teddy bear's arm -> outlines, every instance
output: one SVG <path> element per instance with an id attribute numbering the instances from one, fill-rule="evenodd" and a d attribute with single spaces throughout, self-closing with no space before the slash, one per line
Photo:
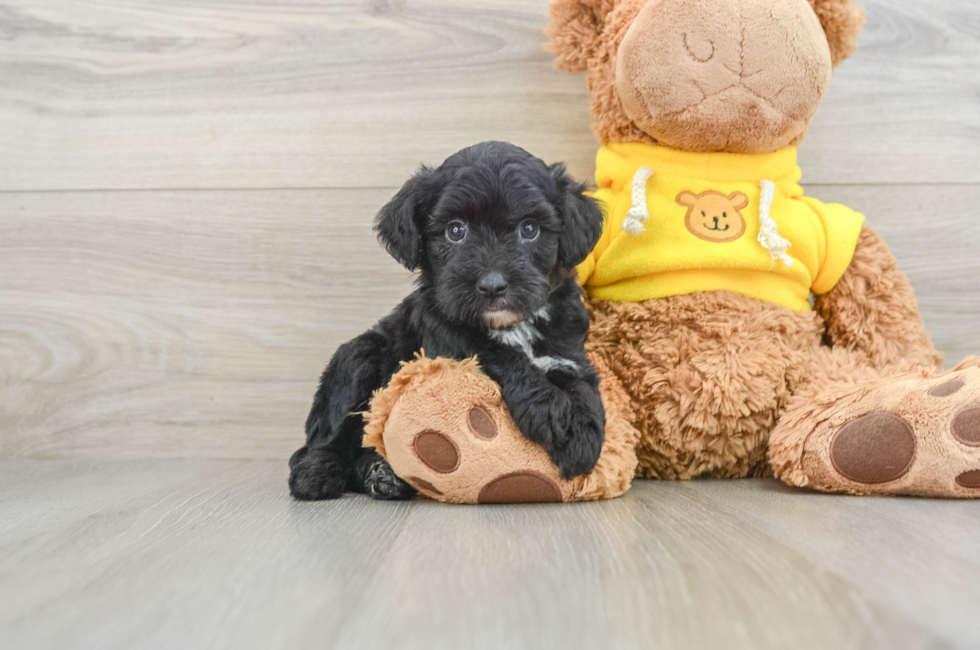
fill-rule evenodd
<path id="1" fill-rule="evenodd" d="M 911 284 L 906 276 L 898 270 L 897 261 L 881 238 L 870 227 L 864 226 L 858 240 L 853 258 L 843 276 L 830 291 L 816 298 L 815 309 L 826 321 L 828 335 L 835 346 L 844 347 L 863 353 L 872 366 L 879 367 L 903 359 L 928 367 L 942 364 L 942 355 L 938 353 L 925 329 Z"/>

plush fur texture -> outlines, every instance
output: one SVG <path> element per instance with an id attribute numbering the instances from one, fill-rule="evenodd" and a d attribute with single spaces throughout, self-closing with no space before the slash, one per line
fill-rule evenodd
<path id="1" fill-rule="evenodd" d="M 865 21 L 865 10 L 853 0 L 808 0 L 818 18 L 825 33 L 831 53 L 832 61 L 835 67 L 855 53 L 858 48 L 858 38 L 863 28 Z"/>
<path id="2" fill-rule="evenodd" d="M 630 394 L 640 435 L 637 451 L 639 476 L 664 479 L 719 478 L 774 475 L 793 485 L 849 494 L 897 494 L 975 498 L 980 494 L 980 363 L 969 358 L 948 374 L 940 371 L 941 358 L 925 331 L 908 282 L 885 245 L 872 230 L 864 228 L 852 266 L 832 291 L 818 299 L 817 311 L 800 313 L 728 292 L 701 293 L 635 304 L 595 301 L 591 305 L 593 323 L 587 348 Z M 832 450 L 848 424 L 884 413 L 906 430 L 912 446 L 909 469 L 890 480 L 875 484 L 850 479 L 840 471 Z M 890 449 L 884 444 L 857 449 L 861 462 L 872 465 Z M 967 422 L 956 431 L 957 419 Z"/>
<path id="3" fill-rule="evenodd" d="M 291 459 L 290 490 L 297 499 L 336 498 L 346 489 L 363 491 L 377 498 L 408 498 L 415 490 L 396 477 L 376 451 L 362 449 L 363 414 L 373 393 L 385 385 L 402 364 L 421 352 L 457 360 L 477 356 L 484 372 L 500 385 L 503 397 L 521 433 L 544 448 L 566 479 L 590 472 L 597 462 L 604 437 L 604 414 L 596 374 L 582 350 L 589 320 L 571 270 L 587 255 L 600 235 L 602 217 L 599 208 L 565 172 L 563 165 L 549 166 L 516 146 L 490 141 L 457 152 L 436 169 L 423 167 L 380 212 L 375 223 L 378 236 L 389 252 L 407 268 L 420 271 L 417 290 L 372 329 L 339 348 L 323 374 L 306 426 L 307 442 Z"/>
<path id="4" fill-rule="evenodd" d="M 646 142 L 694 151 L 766 152 L 802 142 L 808 123 L 827 91 L 830 69 L 855 52 L 857 37 L 863 24 L 863 10 L 851 0 L 726 0 L 551 0 L 548 50 L 555 53 L 558 66 L 572 72 L 588 71 L 594 134 L 602 142 Z"/>
<path id="5" fill-rule="evenodd" d="M 883 241 L 865 227 L 846 272 L 833 289 L 815 298 L 814 311 L 798 313 L 728 292 L 698 293 L 632 304 L 591 301 L 592 326 L 587 347 L 629 391 L 637 417 L 639 474 L 657 478 L 736 477 L 773 473 L 790 484 L 853 494 L 908 494 L 957 497 L 980 496 L 980 368 L 971 360 L 946 375 L 939 372 L 940 357 L 925 330 L 911 286 Z M 550 45 L 559 66 L 573 72 L 588 71 L 594 131 L 600 142 L 646 142 L 696 152 L 765 153 L 799 143 L 826 90 L 829 71 L 855 51 L 864 11 L 851 0 L 551 0 Z"/>
<path id="6" fill-rule="evenodd" d="M 830 85 L 831 57 L 819 22 L 804 0 L 776 3 L 766 0 L 741 0 L 737 3 L 705 3 L 701 0 L 669 0 L 669 10 L 666 3 L 649 3 L 637 16 L 618 48 L 616 86 L 625 113 L 640 129 L 664 145 L 689 151 L 767 152 L 789 145 L 802 135 Z"/>
<path id="7" fill-rule="evenodd" d="M 365 427 L 364 445 L 375 447 L 394 469 L 426 497 L 452 503 L 479 503 L 489 487 L 510 481 L 519 488 L 508 496 L 510 502 L 533 500 L 543 495 L 526 487 L 551 487 L 550 492 L 566 502 L 612 498 L 627 491 L 637 464 L 635 449 L 639 433 L 630 423 L 633 417 L 629 399 L 621 385 L 609 376 L 599 385 L 606 412 L 606 432 L 599 459 L 592 473 L 565 480 L 541 446 L 532 443 L 517 430 L 503 400 L 499 386 L 481 371 L 476 358 L 459 362 L 444 358 L 432 359 L 423 357 L 406 364 L 372 400 Z M 428 436 L 443 435 L 456 448 L 456 465 L 436 472 L 420 457 L 415 446 L 419 435 Z M 474 429 L 474 414 L 484 423 Z M 592 361 L 603 371 L 601 359 L 593 357 Z"/>
<path id="8" fill-rule="evenodd" d="M 976 498 L 980 495 L 980 432 L 976 425 L 980 411 L 980 362 L 970 357 L 948 373 L 899 362 L 881 372 L 873 370 L 848 351 L 823 349 L 815 356 L 813 381 L 792 399 L 772 436 L 771 462 L 777 476 L 791 484 L 823 491 L 862 495 L 906 495 L 935 497 Z M 863 444 L 849 470 L 891 472 L 885 481 L 852 480 L 840 468 L 841 453 L 835 457 L 834 447 L 850 425 L 866 417 L 879 420 L 875 428 L 861 434 L 873 437 L 883 422 L 908 440 L 905 458 L 894 459 L 895 442 L 886 437 L 873 445 Z M 972 419 L 963 440 L 963 427 L 957 424 Z M 896 467 L 896 460 L 908 461 L 908 468 Z"/>
<path id="9" fill-rule="evenodd" d="M 710 292 L 637 303 L 593 302 L 593 324 L 587 349 L 603 360 L 631 395 L 642 435 L 638 448 L 639 474 L 645 478 L 686 479 L 699 477 L 732 478 L 766 473 L 769 434 L 789 399 L 805 379 L 810 356 L 821 340 L 820 320 L 813 314 L 803 315 L 731 292 Z"/>
<path id="10" fill-rule="evenodd" d="M 836 287 L 820 299 L 818 311 L 799 313 L 730 292 L 701 293 L 639 303 L 592 302 L 592 323 L 587 349 L 603 361 L 632 396 L 642 437 L 638 447 L 639 475 L 651 478 L 687 479 L 702 476 L 729 478 L 766 474 L 769 437 L 793 400 L 805 402 L 815 388 L 837 383 L 837 392 L 915 368 L 934 373 L 941 361 L 927 334 L 916 309 L 912 288 L 885 244 L 867 227 L 859 239 L 855 260 Z M 828 355 L 827 342 L 835 347 Z"/>
<path id="11" fill-rule="evenodd" d="M 897 262 L 884 241 L 869 228 L 865 228 L 860 236 L 855 254 L 847 271 L 831 292 L 816 297 L 814 307 L 826 322 L 826 335 L 833 346 L 853 351 L 874 368 L 884 368 L 898 359 L 904 359 L 923 367 L 939 367 L 942 363 L 942 355 L 936 351 L 919 312 L 913 289 L 906 276 L 899 271 Z"/>

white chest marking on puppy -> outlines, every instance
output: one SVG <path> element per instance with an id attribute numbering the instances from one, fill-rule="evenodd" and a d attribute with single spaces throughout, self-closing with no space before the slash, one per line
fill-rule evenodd
<path id="1" fill-rule="evenodd" d="M 546 372 L 562 367 L 578 370 L 577 364 L 571 360 L 543 355 L 535 356 L 533 349 L 534 343 L 542 339 L 541 333 L 531 322 L 523 321 L 508 329 L 490 329 L 490 337 L 501 343 L 521 350 L 531 361 L 534 365 Z M 545 322 L 550 322 L 551 317 L 546 306 L 536 313 L 535 320 L 539 319 Z"/>

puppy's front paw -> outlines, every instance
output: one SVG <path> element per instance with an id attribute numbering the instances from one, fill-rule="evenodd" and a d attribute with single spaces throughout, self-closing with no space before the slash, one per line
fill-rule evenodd
<path id="1" fill-rule="evenodd" d="M 604 440 L 605 432 L 604 417 L 600 414 L 573 412 L 572 422 L 564 439 L 564 444 L 556 448 L 550 455 L 559 469 L 563 479 L 568 480 L 576 476 L 591 473 L 599 458 Z"/>
<path id="2" fill-rule="evenodd" d="M 379 456 L 369 465 L 363 479 L 364 492 L 376 500 L 405 500 L 413 498 L 416 494 L 416 490 L 406 482 L 399 478 L 385 460 Z"/>
<path id="3" fill-rule="evenodd" d="M 334 499 L 340 497 L 344 492 L 347 473 L 339 459 L 334 455 L 324 450 L 310 449 L 304 446 L 293 455 L 289 461 L 290 469 L 289 484 L 290 492 L 294 498 L 301 500 L 315 500 Z"/>

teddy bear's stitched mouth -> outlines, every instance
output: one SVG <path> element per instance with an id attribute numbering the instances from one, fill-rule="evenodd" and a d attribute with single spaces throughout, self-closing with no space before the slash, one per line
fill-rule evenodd
<path id="1" fill-rule="evenodd" d="M 704 105 L 709 101 L 727 93 L 734 92 L 745 93 L 758 99 L 765 107 L 773 112 L 773 116 L 781 120 L 782 132 L 792 132 L 805 125 L 806 119 L 798 117 L 786 110 L 775 105 L 773 101 L 751 90 L 740 82 L 732 84 L 721 90 L 709 94 L 703 93 L 700 100 L 676 110 L 664 111 L 659 105 L 658 99 L 651 96 L 651 89 L 643 88 L 637 90 L 649 120 L 653 115 L 661 127 L 672 124 L 697 122 L 707 129 L 703 115 Z M 732 143 L 740 141 L 738 134 L 730 128 L 708 129 L 713 134 L 711 151 L 731 151 Z M 660 142 L 669 143 L 671 138 L 667 133 L 655 136 L 642 126 L 637 116 L 631 116 L 635 129 L 656 139 Z"/>
<path id="2" fill-rule="evenodd" d="M 656 110 L 657 104 L 655 99 L 652 103 L 646 89 L 641 89 L 640 94 L 647 108 L 648 113 L 652 115 L 660 115 L 661 119 L 669 119 L 692 113 L 701 107 L 709 100 L 724 94 L 732 90 L 743 91 L 755 97 L 763 102 L 770 108 L 784 118 L 796 122 L 802 121 L 802 118 L 793 115 L 784 109 L 774 104 L 772 100 L 748 88 L 741 82 L 737 82 L 711 94 L 702 93 L 702 99 L 690 105 L 668 112 L 660 113 Z"/>

